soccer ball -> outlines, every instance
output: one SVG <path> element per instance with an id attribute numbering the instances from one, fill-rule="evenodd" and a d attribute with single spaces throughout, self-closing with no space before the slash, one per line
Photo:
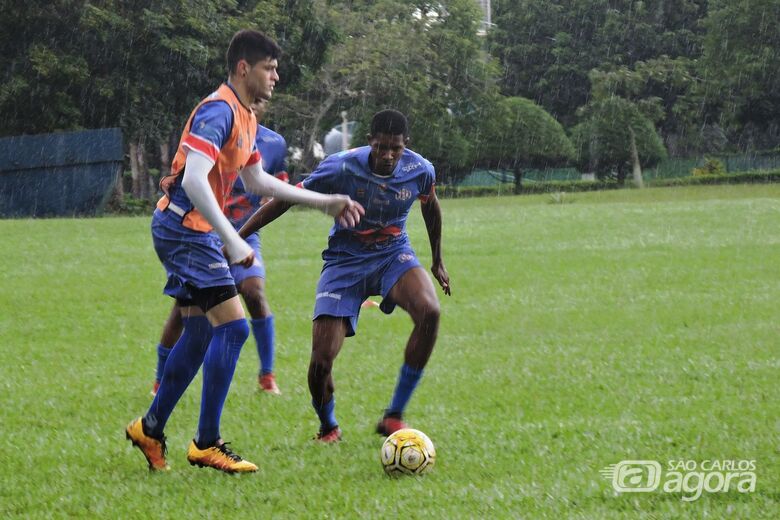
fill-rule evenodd
<path id="1" fill-rule="evenodd" d="M 385 472 L 390 476 L 409 475 L 420 475 L 428 472 L 434 466 L 436 455 L 434 445 L 424 432 L 408 428 L 399 430 L 387 437 L 382 446 L 381 453 L 381 461 Z"/>

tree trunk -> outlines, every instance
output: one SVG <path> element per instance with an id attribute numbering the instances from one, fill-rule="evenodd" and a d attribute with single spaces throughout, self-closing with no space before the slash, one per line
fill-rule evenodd
<path id="1" fill-rule="evenodd" d="M 336 94 L 334 90 L 330 90 L 327 98 L 323 101 L 311 123 L 309 134 L 303 153 L 302 162 L 304 167 L 307 171 L 306 173 L 310 172 L 315 168 L 319 161 L 314 155 L 314 147 L 317 142 L 317 134 L 319 130 L 321 121 L 331 108 L 336 100 Z"/>
<path id="2" fill-rule="evenodd" d="M 641 165 L 638 157 L 638 153 L 636 143 L 635 134 L 631 126 L 629 126 L 630 140 L 630 148 L 633 168 L 632 169 L 633 179 L 634 183 L 637 188 L 644 188 Z"/>
<path id="3" fill-rule="evenodd" d="M 137 159 L 139 171 L 139 179 L 140 189 L 139 198 L 148 199 L 150 195 L 150 179 L 147 161 L 146 159 L 145 144 L 143 140 L 139 140 L 137 147 L 138 158 Z"/>
<path id="4" fill-rule="evenodd" d="M 521 166 L 515 166 L 513 172 L 514 170 L 514 190 L 515 194 L 519 194 L 521 192 L 522 184 L 522 178 L 523 172 Z"/>
<path id="5" fill-rule="evenodd" d="M 124 179 L 123 181 L 124 166 L 122 163 L 118 168 L 117 178 L 109 200 L 109 206 L 113 208 L 118 208 L 122 203 L 124 199 Z"/>
<path id="6" fill-rule="evenodd" d="M 620 187 L 624 186 L 627 173 L 624 165 L 619 165 L 617 171 L 617 182 Z"/>
<path id="7" fill-rule="evenodd" d="M 131 195 L 135 198 L 141 198 L 140 168 L 138 162 L 138 147 L 137 142 L 131 141 L 129 144 L 129 153 L 131 172 L 132 183 L 131 190 Z"/>
<path id="8" fill-rule="evenodd" d="M 160 179 L 166 176 L 170 175 L 171 168 L 170 149 L 170 143 L 168 139 L 159 141 L 160 161 L 160 166 L 159 170 L 160 174 Z M 156 193 L 159 182 L 159 178 L 157 184 L 157 185 L 153 186 L 153 189 L 152 193 Z"/>

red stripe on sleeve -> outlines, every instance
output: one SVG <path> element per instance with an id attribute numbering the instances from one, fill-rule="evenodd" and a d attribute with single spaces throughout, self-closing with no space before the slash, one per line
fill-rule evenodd
<path id="1" fill-rule="evenodd" d="M 213 144 L 206 141 L 191 134 L 190 134 L 183 141 L 182 145 L 190 149 L 200 153 L 207 157 L 216 163 L 220 150 L 216 148 Z"/>
<path id="2" fill-rule="evenodd" d="M 247 162 L 246 167 L 251 166 L 260 162 L 262 158 L 261 154 L 258 150 L 254 150 L 254 151 L 250 156 Z"/>

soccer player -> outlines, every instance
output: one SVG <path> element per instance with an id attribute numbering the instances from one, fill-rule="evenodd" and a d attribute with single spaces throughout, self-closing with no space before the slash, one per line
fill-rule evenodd
<path id="1" fill-rule="evenodd" d="M 322 195 L 295 188 L 264 172 L 255 143 L 257 121 L 249 105 L 257 98 L 269 99 L 278 80 L 277 68 L 280 49 L 274 41 L 258 31 L 241 30 L 232 37 L 227 53 L 228 81 L 197 105 L 187 121 L 171 168 L 172 174 L 160 181 L 164 195 L 159 201 L 152 219 L 152 236 L 155 249 L 168 275 L 164 292 L 175 298 L 181 309 L 184 329 L 166 361 L 159 389 L 147 413 L 127 425 L 126 437 L 143 452 L 151 470 L 168 470 L 164 428 L 175 406 L 202 364 L 203 382 L 199 422 L 196 435 L 186 453 L 191 465 L 211 467 L 228 473 L 256 471 L 257 466 L 234 453 L 220 437 L 220 418 L 241 348 L 250 332 L 228 264 L 236 263 L 249 267 L 256 261 L 254 250 L 240 237 L 222 212 L 238 175 L 249 192 L 316 207 L 337 218 L 342 226 L 353 226 L 359 222 L 362 206 L 343 195 Z"/>
<path id="2" fill-rule="evenodd" d="M 244 301 L 251 317 L 251 328 L 255 339 L 260 365 L 258 375 L 258 385 L 261 390 L 270 394 L 280 394 L 274 372 L 275 343 L 274 318 L 265 294 L 265 270 L 261 255 L 259 234 L 252 234 L 245 239 L 254 249 L 257 262 L 248 268 L 238 264 L 231 265 L 230 270 L 238 290 Z M 262 158 L 263 169 L 285 182 L 289 181 L 286 166 L 287 145 L 284 137 L 258 123 L 256 142 L 256 146 Z M 262 197 L 246 192 L 240 178 L 235 182 L 231 195 L 226 204 L 226 215 L 235 229 L 239 229 L 243 224 L 261 204 Z M 151 395 L 156 395 L 162 376 L 165 363 L 173 346 L 180 336 L 183 328 L 179 305 L 175 302 L 173 308 L 164 326 L 157 352 L 158 356 L 156 377 Z M 259 123 L 262 119 L 268 107 L 268 100 L 259 98 L 251 106 Z"/>
<path id="3" fill-rule="evenodd" d="M 404 360 L 390 404 L 376 427 L 379 434 L 388 435 L 404 427 L 403 412 L 422 375 L 435 343 L 439 326 L 440 306 L 433 284 L 418 260 L 405 230 L 408 213 L 415 199 L 419 198 L 432 252 L 432 273 L 446 295 L 450 294 L 449 276 L 441 257 L 441 209 L 434 190 L 435 174 L 431 162 L 405 147 L 409 140 L 406 116 L 396 110 L 384 110 L 373 116 L 367 145 L 327 157 L 299 186 L 319 193 L 344 193 L 364 205 L 365 214 L 358 226 L 348 226 L 338 223 L 331 229 L 327 249 L 322 253 L 324 264 L 316 292 L 308 382 L 314 408 L 320 420 L 320 428 L 316 438 L 325 443 L 340 441 L 341 431 L 336 420 L 332 367 L 346 337 L 355 335 L 362 301 L 371 295 L 382 295 L 380 309 L 389 315 L 398 305 L 410 314 L 415 325 L 406 345 Z M 247 236 L 285 212 L 293 204 L 275 198 L 256 212 L 239 231 L 240 236 Z"/>

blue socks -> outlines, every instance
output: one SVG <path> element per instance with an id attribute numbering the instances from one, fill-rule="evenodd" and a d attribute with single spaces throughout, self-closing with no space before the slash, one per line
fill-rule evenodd
<path id="1" fill-rule="evenodd" d="M 404 363 L 401 368 L 398 380 L 390 405 L 386 411 L 386 415 L 396 415 L 401 416 L 417 385 L 423 374 L 423 369 L 416 369 L 411 367 Z"/>
<path id="2" fill-rule="evenodd" d="M 273 372 L 275 348 L 274 343 L 274 317 L 271 315 L 264 318 L 251 319 L 252 330 L 256 341 L 258 354 L 260 362 L 260 374 L 265 375 Z"/>
<path id="3" fill-rule="evenodd" d="M 203 384 L 200 417 L 197 435 L 195 441 L 199 448 L 214 445 L 220 436 L 219 431 L 220 417 L 235 370 L 241 349 L 249 334 L 249 327 L 245 318 L 229 322 L 213 328 L 213 334 L 203 362 Z"/>
<path id="4" fill-rule="evenodd" d="M 173 348 L 169 350 L 160 379 L 161 385 L 144 419 L 144 424 L 148 434 L 159 438 L 162 434 L 165 425 L 176 404 L 196 374 L 202 363 L 211 337 L 211 326 L 205 316 L 196 316 L 183 319 L 184 328 L 181 336 Z"/>
<path id="5" fill-rule="evenodd" d="M 320 420 L 321 426 L 321 431 L 326 432 L 336 428 L 338 425 L 335 418 L 335 396 L 332 396 L 329 402 L 321 405 L 313 400 L 312 404 Z"/>
<path id="6" fill-rule="evenodd" d="M 168 357 L 172 349 L 164 346 L 162 344 L 158 344 L 157 349 L 158 359 L 156 371 L 156 381 L 161 381 L 162 379 L 165 364 Z"/>

